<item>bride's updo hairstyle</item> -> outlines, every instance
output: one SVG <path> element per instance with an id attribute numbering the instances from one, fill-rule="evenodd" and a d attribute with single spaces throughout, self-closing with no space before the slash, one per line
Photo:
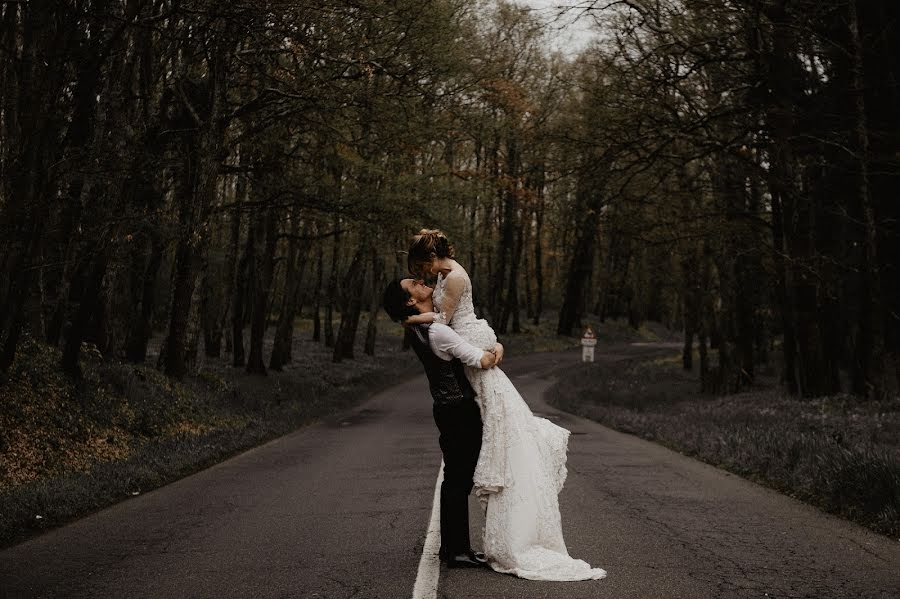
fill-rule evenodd
<path id="1" fill-rule="evenodd" d="M 413 236 L 410 243 L 408 254 L 408 268 L 410 273 L 418 277 L 423 276 L 426 268 L 436 258 L 455 258 L 455 250 L 443 232 L 437 229 L 422 229 L 418 234 Z"/>

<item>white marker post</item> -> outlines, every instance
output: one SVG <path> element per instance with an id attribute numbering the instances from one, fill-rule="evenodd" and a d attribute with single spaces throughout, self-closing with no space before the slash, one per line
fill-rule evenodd
<path id="1" fill-rule="evenodd" d="M 596 335 L 593 329 L 589 325 L 583 334 L 581 342 L 583 349 L 582 357 L 584 362 L 594 362 L 594 349 L 597 343 Z"/>

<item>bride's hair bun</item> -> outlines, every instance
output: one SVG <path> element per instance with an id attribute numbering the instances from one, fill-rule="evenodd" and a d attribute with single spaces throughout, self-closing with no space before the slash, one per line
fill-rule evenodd
<path id="1" fill-rule="evenodd" d="M 453 258 L 455 255 L 455 250 L 444 233 L 438 229 L 422 229 L 417 235 L 413 236 L 410 246 L 410 254 L 415 254 L 419 257 L 426 259 L 433 253 L 439 258 Z"/>
<path id="2" fill-rule="evenodd" d="M 440 230 L 436 229 L 422 229 L 418 234 L 413 236 L 410 243 L 408 254 L 408 261 L 410 272 L 417 273 L 421 270 L 421 265 L 432 261 L 432 254 L 438 258 L 455 258 L 455 250 L 444 233 Z"/>

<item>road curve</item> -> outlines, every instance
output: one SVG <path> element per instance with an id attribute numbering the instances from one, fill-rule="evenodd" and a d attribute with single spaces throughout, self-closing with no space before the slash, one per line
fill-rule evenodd
<path id="1" fill-rule="evenodd" d="M 350 413 L 300 430 L 175 483 L 137 497 L 0 552 L 0 597 L 148 597 L 397 599 L 411 596 L 430 515 L 440 455 L 424 376 L 380 393 Z M 504 366 L 534 410 L 573 431 L 569 457 L 569 477 L 561 496 L 564 531 L 571 554 L 610 571 L 606 580 L 575 583 L 545 583 L 526 581 L 485 571 L 441 571 L 438 597 L 447 598 L 730 598 L 735 597 L 900 598 L 900 544 L 740 478 L 658 446 L 550 408 L 540 399 L 553 371 L 579 357 L 575 352 L 509 358 Z M 648 346 L 597 351 L 599 360 L 659 349 Z M 479 528 L 477 504 L 473 499 L 474 531 Z"/>

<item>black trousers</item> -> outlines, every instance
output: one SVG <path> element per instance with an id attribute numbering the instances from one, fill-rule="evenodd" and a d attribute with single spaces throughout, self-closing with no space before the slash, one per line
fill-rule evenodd
<path id="1" fill-rule="evenodd" d="M 441 549 L 440 555 L 444 557 L 470 551 L 468 498 L 473 486 L 473 476 L 481 447 L 482 433 L 482 423 L 478 406 L 473 400 L 469 399 L 447 405 L 435 404 L 433 409 L 434 419 L 440 433 L 439 442 L 444 457 L 444 479 L 441 486 L 440 503 Z"/>

